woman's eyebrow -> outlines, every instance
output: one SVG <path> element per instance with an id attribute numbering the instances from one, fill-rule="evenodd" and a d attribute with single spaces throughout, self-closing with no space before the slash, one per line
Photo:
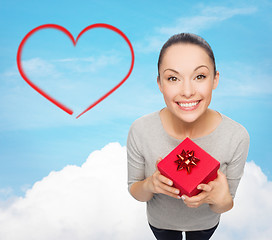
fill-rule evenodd
<path id="1" fill-rule="evenodd" d="M 168 70 L 172 71 L 178 74 L 179 74 L 179 72 L 173 69 L 167 68 L 169 69 L 165 69 L 163 72 L 167 71 Z"/>
<path id="2" fill-rule="evenodd" d="M 168 68 L 164 70 L 163 73 L 168 70 L 171 71 L 175 72 L 176 74 L 180 74 L 177 70 L 169 68 Z M 208 66 L 204 65 L 201 65 L 197 67 L 193 70 L 195 71 L 202 67 L 204 67 L 208 69 L 209 70 Z"/>
<path id="3" fill-rule="evenodd" d="M 204 65 L 201 65 L 197 67 L 193 70 L 195 71 L 202 67 L 204 67 L 208 69 L 209 70 L 208 66 Z"/>

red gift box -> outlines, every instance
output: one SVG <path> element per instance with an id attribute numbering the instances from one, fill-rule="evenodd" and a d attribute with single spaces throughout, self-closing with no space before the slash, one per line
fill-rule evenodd
<path id="1" fill-rule="evenodd" d="M 208 184 L 207 183 L 213 180 L 217 177 L 217 172 L 221 164 L 214 158 L 196 144 L 188 138 L 186 138 L 162 160 L 159 162 L 157 167 L 161 174 L 173 181 L 173 187 L 180 189 L 180 196 L 184 194 L 190 197 L 197 194 L 202 191 L 197 189 L 197 186 L 202 183 Z M 184 159 L 185 153 L 187 153 L 186 157 L 191 156 L 185 161 L 187 164 L 191 161 L 189 167 L 184 167 L 178 170 L 178 167 L 187 166 L 186 164 L 181 165 L 181 159 Z"/>

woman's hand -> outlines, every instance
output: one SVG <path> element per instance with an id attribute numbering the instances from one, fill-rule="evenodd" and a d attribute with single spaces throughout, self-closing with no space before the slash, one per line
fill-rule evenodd
<path id="1" fill-rule="evenodd" d="M 141 181 L 133 183 L 130 189 L 130 192 L 133 197 L 139 201 L 146 202 L 152 199 L 153 195 L 156 193 L 162 193 L 175 198 L 180 199 L 181 197 L 177 194 L 179 194 L 179 190 L 173 187 L 172 188 L 173 183 L 171 180 L 165 177 L 156 169 L 156 171 L 155 171 L 153 175 Z M 156 168 L 158 167 L 157 166 L 158 162 L 162 160 L 160 157 L 156 163 Z"/>
<path id="2" fill-rule="evenodd" d="M 178 199 L 182 198 L 178 195 L 180 191 L 179 190 L 179 189 L 172 187 L 173 183 L 173 181 L 168 178 L 167 178 L 160 173 L 158 169 L 157 169 L 153 175 L 147 178 L 146 181 L 147 186 L 149 190 L 153 193 L 161 193 Z M 159 158 L 156 163 L 156 168 L 157 168 L 157 164 L 163 159 Z"/>
<path id="3" fill-rule="evenodd" d="M 210 208 L 215 212 L 217 213 L 221 213 L 225 212 L 229 210 L 233 207 L 233 200 L 230 194 L 229 189 L 228 183 L 225 175 L 219 170 L 218 169 L 218 174 L 217 178 L 213 181 L 212 181 L 207 184 L 200 184 L 197 188 L 203 191 L 196 196 L 190 197 L 183 195 L 182 198 L 187 206 L 191 208 L 196 208 L 200 206 L 204 203 L 210 204 Z"/>

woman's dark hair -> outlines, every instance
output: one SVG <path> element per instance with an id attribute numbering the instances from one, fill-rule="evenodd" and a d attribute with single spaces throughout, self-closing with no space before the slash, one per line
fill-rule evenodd
<path id="1" fill-rule="evenodd" d="M 174 35 L 167 40 L 161 49 L 158 61 L 158 77 L 159 75 L 159 70 L 161 62 L 166 50 L 171 46 L 175 44 L 185 43 L 186 44 L 193 44 L 202 47 L 206 52 L 209 56 L 214 66 L 214 74 L 216 74 L 216 67 L 214 55 L 212 50 L 209 44 L 201 37 L 197 35 L 190 33 L 182 33 Z"/>

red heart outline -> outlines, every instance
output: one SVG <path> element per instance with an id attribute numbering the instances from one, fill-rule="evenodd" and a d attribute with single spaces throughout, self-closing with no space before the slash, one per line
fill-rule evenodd
<path id="1" fill-rule="evenodd" d="M 23 69 L 21 62 L 22 51 L 25 43 L 34 33 L 42 29 L 51 28 L 56 29 L 62 32 L 68 36 L 71 40 L 74 46 L 75 47 L 79 38 L 87 31 L 96 28 L 105 28 L 113 31 L 117 33 L 125 40 L 128 45 L 130 49 L 131 55 L 131 64 L 129 70 L 127 74 L 118 84 L 97 100 L 75 118 L 78 118 L 85 113 L 102 101 L 116 90 L 127 80 L 131 73 L 133 69 L 134 63 L 134 51 L 131 43 L 127 37 L 122 31 L 115 27 L 111 25 L 103 23 L 97 23 L 88 26 L 80 32 L 75 40 L 72 34 L 65 28 L 59 25 L 53 24 L 47 24 L 41 25 L 31 30 L 23 39 L 20 44 L 18 48 L 17 55 L 17 65 L 19 72 L 22 77 L 30 86 L 44 97 L 61 109 L 71 115 L 73 114 L 73 110 L 70 109 L 55 99 L 36 85 L 27 77 Z"/>

